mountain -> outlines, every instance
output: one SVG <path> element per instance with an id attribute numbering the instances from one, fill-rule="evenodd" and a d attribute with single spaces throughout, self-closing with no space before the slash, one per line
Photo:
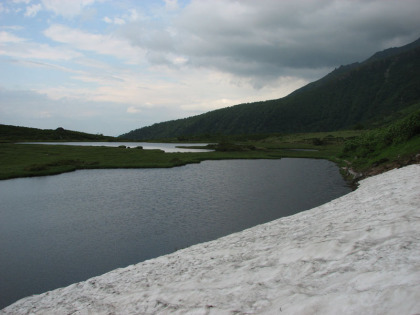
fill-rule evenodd
<path id="1" fill-rule="evenodd" d="M 75 131 L 67 130 L 61 127 L 53 130 L 51 129 L 44 129 L 32 128 L 8 125 L 0 124 L 0 142 L 5 141 L 52 141 L 50 140 L 59 141 L 110 141 L 116 138 L 112 137 L 100 135 L 84 133 Z"/>
<path id="2" fill-rule="evenodd" d="M 273 100 L 242 104 L 212 111 L 192 117 L 159 123 L 131 131 L 120 136 L 121 138 L 142 140 L 211 134 L 251 134 L 329 131 L 353 128 L 357 126 L 375 126 L 404 110 L 411 106 L 420 107 L 420 38 L 414 42 L 402 47 L 388 49 L 376 53 L 364 62 L 341 66 L 319 80 L 311 83 L 282 98 Z"/>

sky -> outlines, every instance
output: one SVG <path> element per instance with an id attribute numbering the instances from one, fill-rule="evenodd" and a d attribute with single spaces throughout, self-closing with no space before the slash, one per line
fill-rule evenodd
<path id="1" fill-rule="evenodd" d="M 187 117 L 236 104 L 280 98 L 312 81 L 317 80 L 341 65 L 365 60 L 377 51 L 410 43 L 420 37 L 420 0 L 165 0 L 0 0 L 0 124 L 50 129 L 62 128 L 98 134 L 116 136 L 138 128 L 169 120 Z"/>

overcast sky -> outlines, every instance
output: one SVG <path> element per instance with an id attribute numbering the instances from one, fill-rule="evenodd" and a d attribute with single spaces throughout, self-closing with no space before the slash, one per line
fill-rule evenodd
<path id="1" fill-rule="evenodd" d="M 298 88 L 323 76 L 338 66 L 366 59 L 375 52 L 386 48 L 404 45 L 420 37 L 420 0 L 414 0 L 205 0 L 119 0 L 0 0 L 0 123 L 48 129 L 61 128 L 115 136 L 153 123 L 190 116 L 236 104 L 283 97 Z"/>

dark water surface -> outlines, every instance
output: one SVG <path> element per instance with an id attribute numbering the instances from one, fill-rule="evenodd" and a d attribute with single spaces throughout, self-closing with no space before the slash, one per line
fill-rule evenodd
<path id="1" fill-rule="evenodd" d="M 333 163 L 323 160 L 285 158 L 280 160 L 246 160 L 210 161 L 169 169 L 139 169 L 85 170 L 53 176 L 0 181 L 0 309 L 23 297 L 64 286 L 96 276 L 116 268 L 122 267 L 162 255 L 191 245 L 210 240 L 319 205 L 350 192 L 349 188 L 339 174 L 338 169 Z"/>

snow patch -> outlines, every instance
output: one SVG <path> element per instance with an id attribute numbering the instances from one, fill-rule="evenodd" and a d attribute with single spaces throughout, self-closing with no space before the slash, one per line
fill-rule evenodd
<path id="1" fill-rule="evenodd" d="M 420 313 L 420 165 L 412 165 L 363 180 L 357 190 L 319 207 L 268 223 L 206 243 L 196 245 L 171 254 L 113 271 L 92 279 L 42 294 L 25 298 L 2 310 L 0 314 L 153 314 L 157 313 L 196 314 L 260 313 L 271 314 L 409 314 Z"/>

